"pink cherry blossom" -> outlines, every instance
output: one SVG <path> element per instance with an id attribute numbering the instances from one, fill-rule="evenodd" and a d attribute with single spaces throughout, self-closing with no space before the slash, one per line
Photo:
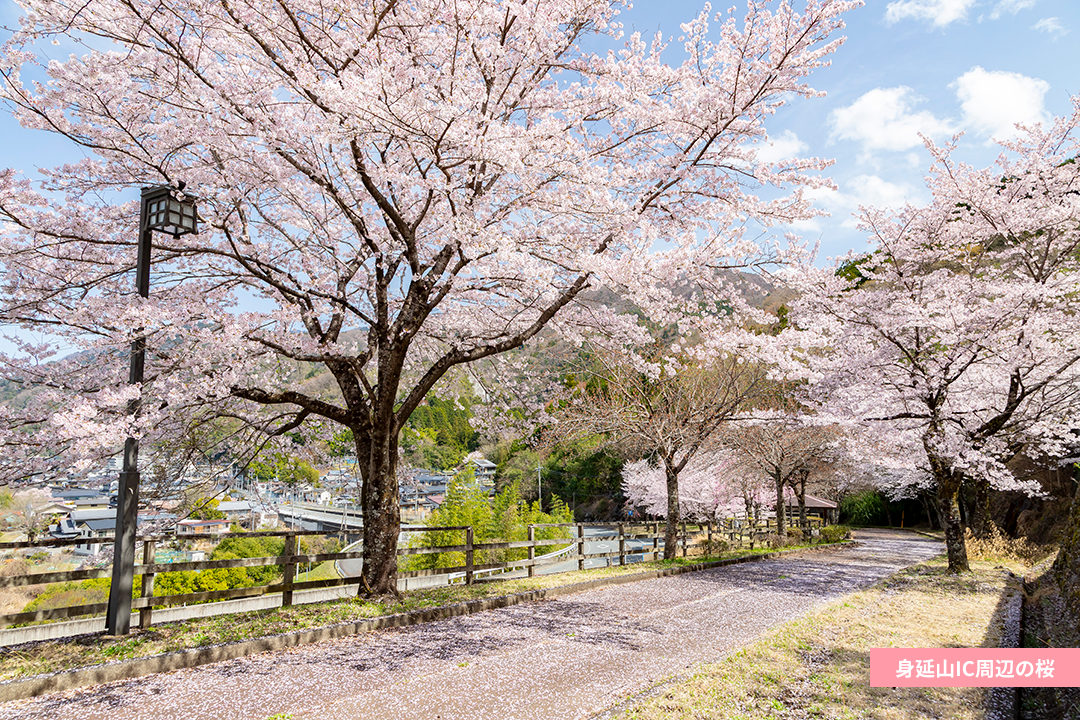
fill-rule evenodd
<path id="1" fill-rule="evenodd" d="M 377 592 L 392 588 L 399 517 L 395 479 L 398 432 L 409 415 L 450 369 L 518 348 L 554 321 L 572 325 L 572 306 L 589 289 L 614 288 L 659 322 L 669 322 L 689 305 L 670 291 L 673 281 L 778 258 L 744 236 L 747 217 L 768 225 L 812 216 L 800 189 L 821 186 L 819 159 L 758 162 L 753 143 L 766 138 L 765 120 L 790 97 L 818 95 L 805 81 L 839 45 L 840 16 L 859 1 L 806 0 L 800 13 L 791 3 L 748 0 L 745 15 L 704 12 L 684 25 L 684 62 L 667 64 L 663 39 L 630 35 L 617 53 L 586 51 L 596 35 L 620 36 L 619 1 L 549 0 L 528 4 L 470 0 L 377 1 L 340 7 L 310 0 L 213 3 L 196 0 L 25 0 L 22 27 L 0 50 L 0 93 L 24 125 L 58 133 L 86 150 L 87 160 L 47 172 L 40 191 L 11 171 L 0 172 L 2 322 L 50 335 L 84 353 L 46 364 L 49 346 L 0 360 L 5 378 L 41 389 L 24 411 L 6 418 L 6 440 L 23 448 L 5 458 L 8 474 L 39 472 L 47 461 L 111 454 L 128 434 L 153 444 L 201 433 L 246 446 L 245 429 L 278 439 L 327 431 L 313 419 L 353 430 L 364 484 L 366 579 Z M 130 289 L 138 208 L 118 195 L 131 187 L 184 182 L 198 198 L 203 231 L 178 238 L 155 236 L 152 295 L 143 301 Z M 129 417 L 122 358 L 136 333 L 145 333 L 151 350 L 139 417 Z M 84 54 L 51 60 L 41 48 L 58 35 L 82 43 Z M 304 385 L 307 367 L 324 366 L 335 380 L 330 388 Z M 761 185 L 790 189 L 758 198 Z"/>

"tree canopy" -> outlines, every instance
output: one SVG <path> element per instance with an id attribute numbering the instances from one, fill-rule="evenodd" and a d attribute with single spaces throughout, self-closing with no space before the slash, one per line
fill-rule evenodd
<path id="1" fill-rule="evenodd" d="M 819 395 L 826 410 L 878 428 L 883 447 L 905 456 L 904 464 L 916 464 L 932 483 L 947 540 L 950 570 L 963 572 L 968 566 L 957 500 L 962 483 L 970 480 L 985 488 L 1036 490 L 1011 472 L 1008 462 L 1021 453 L 1053 463 L 1068 455 L 1080 422 L 1075 410 L 1080 390 L 1080 169 L 1074 159 L 1079 153 L 1080 99 L 1074 99 L 1074 112 L 1048 127 L 1026 128 L 1015 141 L 1006 142 L 995 166 L 979 170 L 953 161 L 950 148 L 928 145 L 936 160 L 927 181 L 934 201 L 924 208 L 907 207 L 899 211 L 865 210 L 862 220 L 876 246 L 872 253 L 848 259 L 838 270 L 808 271 L 792 316 L 795 324 L 823 338 L 822 350 L 808 355 Z"/>
<path id="2" fill-rule="evenodd" d="M 5 379 L 46 388 L 28 407 L 3 418 L 13 444 L 5 465 L 13 473 L 40 470 L 47 461 L 113 451 L 129 436 L 150 440 L 183 435 L 222 415 L 271 437 L 338 424 L 352 430 L 363 483 L 365 578 L 376 593 L 393 591 L 399 518 L 396 471 L 399 432 L 442 377 L 452 368 L 519 347 L 551 323 L 600 322 L 610 332 L 635 321 L 582 313 L 578 301 L 589 288 L 609 287 L 629 295 L 647 314 L 669 317 L 685 304 L 664 284 L 678 276 L 707 280 L 719 270 L 776 258 L 744 236 L 749 216 L 769 225 L 811 215 L 801 193 L 756 195 L 759 186 L 819 186 L 820 160 L 757 161 L 754 143 L 766 137 L 763 121 L 791 96 L 816 94 L 804 81 L 836 49 L 840 15 L 860 2 L 807 0 L 804 7 L 750 0 L 744 17 L 714 20 L 705 12 L 685 24 L 685 61 L 668 65 L 663 40 L 631 35 L 618 53 L 591 53 L 595 37 L 616 35 L 620 1 L 550 0 L 524 4 L 471 0 L 380 0 L 348 8 L 305 0 L 224 3 L 27 0 L 22 24 L 0 55 L 0 95 L 24 125 L 60 134 L 87 151 L 87 160 L 46 172 L 44 193 L 11 170 L 1 171 L 0 321 L 52 334 L 65 344 L 92 352 L 49 363 L 54 345 L 25 346 L 26 355 L 0 360 Z M 200 234 L 155 237 L 150 299 L 131 292 L 139 206 L 118 200 L 117 190 L 183 182 L 199 198 Z M 127 387 L 122 358 L 136 335 L 148 338 L 147 377 L 141 388 Z M 303 386 L 307 364 L 325 365 L 336 387 L 313 392 Z M 44 50 L 51 38 L 82 43 L 83 53 L 59 60 Z M 142 399 L 139 416 L 128 417 L 128 403 Z"/>

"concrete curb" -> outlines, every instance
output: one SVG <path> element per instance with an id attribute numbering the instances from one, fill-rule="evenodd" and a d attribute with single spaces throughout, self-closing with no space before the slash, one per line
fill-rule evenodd
<path id="1" fill-rule="evenodd" d="M 907 532 L 911 532 L 940 542 L 944 542 L 943 538 L 933 534 L 932 533 L 910 528 L 900 528 L 899 530 Z"/>
<path id="2" fill-rule="evenodd" d="M 155 608 L 153 614 L 155 625 L 214 616 L 279 608 L 282 602 L 281 593 L 276 593 L 240 599 L 218 601 L 213 603 Z M 84 619 L 0 629 L 0 649 L 22 644 L 48 640 L 71 640 L 80 635 L 101 635 L 106 624 L 105 615 Z M 293 599 L 293 605 L 309 604 L 339 599 L 356 594 L 356 585 L 346 585 L 295 591 Z M 138 627 L 139 615 L 136 610 L 132 615 L 131 626 Z"/>
<path id="3" fill-rule="evenodd" d="M 779 551 L 598 579 L 574 584 L 420 610 L 256 639 L 179 651 L 166 654 L 11 680 L 0 684 L 0 703 L 92 685 L 97 685 L 235 659 L 249 655 L 335 639 L 366 632 L 396 627 L 403 627 L 551 598 L 573 594 L 603 587 L 677 575 L 736 564 L 766 560 L 788 555 L 859 545 L 856 540 L 820 546 Z"/>
<path id="4" fill-rule="evenodd" d="M 1008 578 L 1006 584 L 1004 603 L 1001 615 L 1002 629 L 999 648 L 1020 648 L 1022 643 L 1023 621 L 1024 579 L 1008 571 Z M 986 716 L 988 720 L 1012 720 L 1019 717 L 1019 700 L 1020 688 L 1008 687 L 992 687 L 987 689 L 986 700 Z"/>

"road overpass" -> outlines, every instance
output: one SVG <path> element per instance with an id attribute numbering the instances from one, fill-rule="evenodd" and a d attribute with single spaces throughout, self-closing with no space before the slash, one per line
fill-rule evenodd
<path id="1" fill-rule="evenodd" d="M 360 511 L 355 508 L 340 508 L 310 503 L 287 503 L 276 507 L 280 520 L 292 528 L 332 533 L 341 532 L 352 534 L 361 533 L 363 525 Z"/>

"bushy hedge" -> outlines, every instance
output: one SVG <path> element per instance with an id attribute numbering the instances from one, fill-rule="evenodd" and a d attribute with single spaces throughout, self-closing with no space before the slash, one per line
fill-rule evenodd
<path id="1" fill-rule="evenodd" d="M 272 584 L 282 576 L 282 565 L 241 568 L 221 568 L 196 571 L 164 572 L 154 577 L 154 596 L 161 596 L 207 592 Z M 108 602 L 110 578 L 98 578 L 77 582 L 54 583 L 24 607 L 24 611 L 38 611 L 78 605 Z M 236 537 L 223 539 L 209 556 L 209 560 L 217 560 L 279 556 L 284 548 L 284 537 Z M 300 538 L 298 552 L 305 553 L 310 549 L 320 552 L 336 552 L 340 544 L 337 540 L 322 541 Z M 142 576 L 134 576 L 133 597 L 140 597 Z"/>
<path id="2" fill-rule="evenodd" d="M 884 524 L 887 513 L 886 501 L 877 491 L 867 490 L 845 496 L 840 503 L 840 513 L 842 518 L 854 525 L 861 526 Z"/>
<path id="3" fill-rule="evenodd" d="M 821 528 L 820 535 L 821 542 L 826 543 L 832 543 L 842 541 L 851 538 L 851 529 L 845 525 L 827 525 Z"/>
<path id="4" fill-rule="evenodd" d="M 458 475 L 451 483 L 442 506 L 433 513 L 426 524 L 433 526 L 471 526 L 474 531 L 474 543 L 528 540 L 528 528 L 529 524 L 572 523 L 572 515 L 568 507 L 557 497 L 553 498 L 553 506 L 550 512 L 542 512 L 538 503 L 528 504 L 521 501 L 518 483 L 513 483 L 493 498 L 473 480 L 472 470 L 466 470 Z M 449 552 L 411 556 L 402 561 L 401 570 L 407 570 L 462 566 L 465 562 L 464 552 Z M 464 544 L 464 531 L 431 531 L 413 537 L 409 542 L 409 547 L 434 547 Z M 507 562 L 527 558 L 527 548 L 479 551 L 473 558 L 476 564 Z M 534 537 L 538 540 L 570 537 L 569 528 L 536 528 Z M 539 554 L 556 548 L 539 549 Z"/>

